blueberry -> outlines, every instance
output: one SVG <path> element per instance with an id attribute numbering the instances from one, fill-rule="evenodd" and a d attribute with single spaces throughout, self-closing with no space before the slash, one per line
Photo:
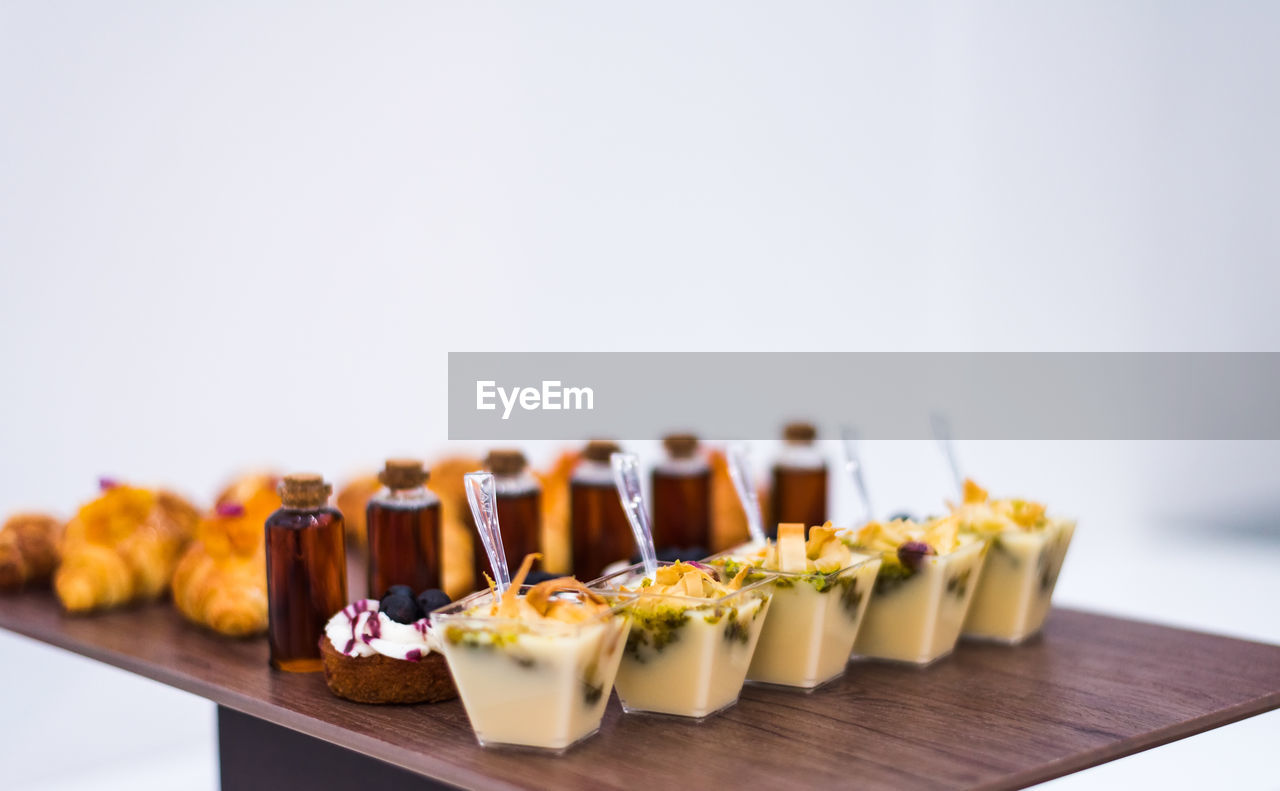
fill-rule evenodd
<path id="1" fill-rule="evenodd" d="M 406 596 L 410 598 L 414 598 L 414 593 L 409 585 L 400 584 L 398 585 L 393 585 L 384 593 L 383 597 L 384 599 L 390 596 L 397 595 Z"/>
<path id="2" fill-rule="evenodd" d="M 560 575 L 553 574 L 543 570 L 533 570 L 526 576 L 525 585 L 533 585 L 550 580 L 559 578 Z"/>
<path id="3" fill-rule="evenodd" d="M 417 603 L 421 611 L 425 614 L 450 604 L 452 599 L 440 589 L 428 589 L 417 595 Z"/>
<path id="4" fill-rule="evenodd" d="M 914 571 L 918 571 L 923 564 L 924 558 L 929 555 L 935 554 L 933 548 L 926 543 L 917 541 L 907 541 L 898 547 L 897 554 L 900 561 L 904 566 Z"/>
<path id="5" fill-rule="evenodd" d="M 412 624 L 424 616 L 418 604 L 411 595 L 405 595 L 398 592 L 390 594 L 380 601 L 380 611 L 393 621 L 402 624 Z"/>

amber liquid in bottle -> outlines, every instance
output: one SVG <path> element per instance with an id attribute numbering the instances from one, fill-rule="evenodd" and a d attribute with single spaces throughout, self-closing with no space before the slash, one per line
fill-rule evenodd
<path id="1" fill-rule="evenodd" d="M 497 482 L 496 505 L 508 571 L 513 574 L 528 553 L 540 552 L 541 528 L 541 493 L 535 481 L 530 481 L 528 485 L 504 489 L 504 482 L 500 477 Z M 474 587 L 478 590 L 486 587 L 485 575 L 495 578 L 482 545 L 478 538 L 472 542 L 475 548 L 474 567 Z M 535 564 L 536 569 L 542 564 Z"/>
<path id="2" fill-rule="evenodd" d="M 588 581 L 600 576 L 606 566 L 616 561 L 629 559 L 635 553 L 635 541 L 607 465 L 602 475 L 594 474 L 588 479 L 574 478 L 571 482 L 571 525 L 573 556 L 573 573 L 579 580 Z"/>
<path id="3" fill-rule="evenodd" d="M 711 503 L 711 470 L 704 464 L 678 462 L 658 466 L 653 470 L 652 481 L 654 542 L 659 551 L 666 549 L 687 550 L 692 548 L 701 549 L 701 555 L 707 554 L 710 541 Z M 696 560 L 701 558 L 689 557 L 681 559 Z"/>
<path id="4" fill-rule="evenodd" d="M 323 670 L 319 642 L 328 619 L 347 604 L 345 543 L 343 517 L 337 509 L 326 507 L 311 509 L 280 508 L 265 523 L 269 620 L 270 664 L 277 669 L 295 672 L 311 672 Z"/>
<path id="5" fill-rule="evenodd" d="M 408 585 L 416 595 L 426 589 L 441 587 L 441 559 L 442 536 L 441 507 L 438 499 L 424 488 L 407 492 L 385 491 L 370 501 L 367 507 L 368 551 L 368 598 L 381 598 L 392 585 Z"/>
<path id="6" fill-rule="evenodd" d="M 802 523 L 807 527 L 824 524 L 827 519 L 827 470 L 825 466 L 807 467 L 794 467 L 779 463 L 773 469 L 771 498 L 772 520 L 769 529 L 770 536 L 776 538 L 778 523 Z"/>

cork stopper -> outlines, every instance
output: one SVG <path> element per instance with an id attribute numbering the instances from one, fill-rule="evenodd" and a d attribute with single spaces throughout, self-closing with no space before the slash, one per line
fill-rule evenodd
<path id="1" fill-rule="evenodd" d="M 675 459 L 691 458 L 696 452 L 698 447 L 698 438 L 692 434 L 671 434 L 663 438 L 663 445 L 670 456 Z"/>
<path id="2" fill-rule="evenodd" d="M 493 449 L 488 454 L 485 460 L 485 467 L 496 476 L 511 476 L 518 475 L 526 469 L 528 463 L 523 453 L 517 449 Z"/>
<path id="3" fill-rule="evenodd" d="M 297 473 L 285 476 L 278 488 L 278 492 L 285 507 L 291 508 L 312 509 L 324 507 L 327 503 L 332 492 L 332 486 L 324 481 L 320 474 L 310 473 Z"/>
<path id="4" fill-rule="evenodd" d="M 810 444 L 814 442 L 817 433 L 814 425 L 806 422 L 792 422 L 785 426 L 783 432 L 783 437 L 786 442 L 794 444 Z"/>
<path id="5" fill-rule="evenodd" d="M 591 440 L 584 448 L 582 455 L 585 459 L 596 462 L 609 462 L 611 454 L 621 451 L 620 447 L 617 443 L 610 440 L 600 440 Z"/>
<path id="6" fill-rule="evenodd" d="M 378 480 L 389 489 L 396 490 L 406 490 L 418 488 L 426 483 L 429 477 L 429 473 L 421 460 L 403 458 L 386 460 L 383 471 L 379 473 Z"/>

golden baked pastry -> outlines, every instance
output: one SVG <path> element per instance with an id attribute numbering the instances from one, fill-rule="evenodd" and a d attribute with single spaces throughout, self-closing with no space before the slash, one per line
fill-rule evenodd
<path id="1" fill-rule="evenodd" d="M 0 591 L 16 591 L 28 586 L 35 586 L 47 584 L 59 560 L 58 544 L 62 530 L 62 522 L 51 515 L 35 513 L 20 513 L 12 516 L 0 527 Z"/>
<path id="2" fill-rule="evenodd" d="M 711 526 L 710 551 L 715 553 L 740 545 L 749 539 L 746 515 L 739 500 L 728 471 L 727 457 L 721 449 L 709 451 L 708 460 L 712 472 L 711 489 Z M 764 487 L 758 487 L 757 495 L 762 505 L 768 501 Z"/>
<path id="3" fill-rule="evenodd" d="M 366 509 L 369 501 L 383 487 L 376 474 L 362 474 L 346 483 L 339 491 L 336 498 L 336 506 L 343 514 L 348 545 L 360 551 L 365 551 L 367 547 Z"/>
<path id="4" fill-rule="evenodd" d="M 175 606 L 187 619 L 229 636 L 242 637 L 265 632 L 268 622 L 264 527 L 265 521 L 280 505 L 276 475 L 262 473 L 240 477 L 219 495 L 213 511 L 200 520 L 195 540 L 182 557 L 173 576 L 173 595 Z"/>
<path id="5" fill-rule="evenodd" d="M 541 542 L 544 571 L 555 574 L 569 574 L 572 563 L 572 547 L 570 531 L 570 479 L 581 455 L 575 451 L 568 451 L 560 454 L 550 468 L 544 473 L 534 472 L 542 488 L 541 502 L 542 518 L 542 529 Z"/>
<path id="6" fill-rule="evenodd" d="M 442 538 L 442 588 L 452 599 L 458 599 L 483 585 L 483 580 L 475 582 L 473 566 L 473 538 L 475 531 L 466 497 L 463 481 L 465 473 L 483 469 L 483 460 L 473 457 L 455 456 L 440 459 L 430 465 L 430 476 L 426 486 L 441 500 Z"/>
<path id="7" fill-rule="evenodd" d="M 54 589 L 64 607 L 70 612 L 79 613 L 158 598 L 167 591 L 180 553 L 194 533 L 199 517 L 195 507 L 178 495 L 104 481 L 100 496 L 81 507 L 66 528 L 62 548 L 62 561 L 54 575 Z"/>

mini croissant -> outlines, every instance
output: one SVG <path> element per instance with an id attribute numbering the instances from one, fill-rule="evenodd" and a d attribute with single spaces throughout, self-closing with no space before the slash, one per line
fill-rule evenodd
<path id="1" fill-rule="evenodd" d="M 54 589 L 66 610 L 75 613 L 111 608 L 137 601 L 153 600 L 166 592 L 180 552 L 192 536 L 199 515 L 192 505 L 174 494 L 105 482 L 99 497 L 83 506 L 66 527 L 62 549 L 63 559 L 54 576 Z"/>
<path id="2" fill-rule="evenodd" d="M 268 610 L 264 531 L 265 520 L 280 506 L 276 476 L 258 473 L 237 480 L 220 495 L 213 511 L 200 520 L 196 539 L 183 556 L 173 576 L 173 594 L 175 606 L 187 619 L 229 636 L 242 637 L 263 633 L 268 625 Z"/>
<path id="3" fill-rule="evenodd" d="M 11 591 L 20 590 L 26 586 L 47 584 L 59 560 L 58 542 L 62 531 L 62 523 L 53 516 L 34 513 L 19 513 L 9 518 L 0 528 L 0 591 Z"/>

